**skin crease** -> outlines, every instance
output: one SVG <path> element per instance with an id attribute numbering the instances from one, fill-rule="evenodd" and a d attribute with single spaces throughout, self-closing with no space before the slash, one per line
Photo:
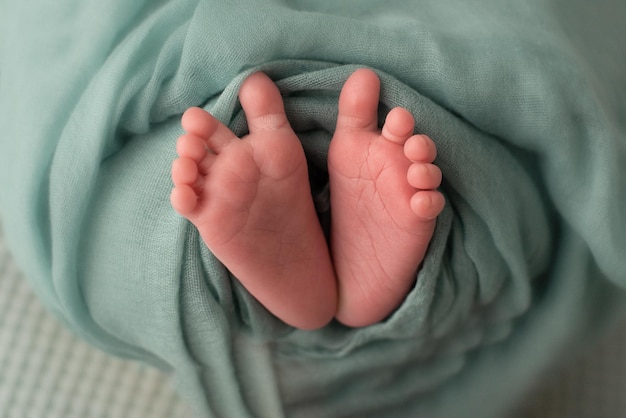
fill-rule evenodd
<path id="1" fill-rule="evenodd" d="M 433 233 L 437 217 L 445 204 L 444 198 L 436 189 L 441 184 L 441 171 L 433 165 L 437 149 L 431 139 L 423 135 L 413 135 L 414 123 L 412 115 L 402 107 L 391 110 L 381 131 L 376 128 L 380 83 L 374 71 L 363 69 L 351 74 L 340 94 L 337 126 L 329 149 L 328 162 L 331 196 L 331 238 L 327 244 L 317 217 L 310 191 L 306 161 L 300 141 L 287 120 L 280 92 L 264 73 L 251 74 L 241 86 L 239 97 L 247 119 L 250 133 L 240 139 L 207 112 L 198 108 L 187 109 L 181 120 L 184 132 L 177 141 L 178 158 L 172 164 L 173 189 L 171 196 L 172 207 L 196 226 L 209 249 L 268 310 L 288 324 L 301 329 L 321 328 L 334 318 L 349 326 L 366 326 L 381 321 L 399 305 L 412 285 Z"/>

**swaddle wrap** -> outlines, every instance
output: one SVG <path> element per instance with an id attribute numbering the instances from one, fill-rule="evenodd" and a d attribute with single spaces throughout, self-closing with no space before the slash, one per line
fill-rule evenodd
<path id="1" fill-rule="evenodd" d="M 544 1 L 518 2 L 336 1 L 115 1 L 99 3 L 64 0 L 56 2 L 4 2 L 0 63 L 0 176 L 0 212 L 9 244 L 40 298 L 70 329 L 101 349 L 158 366 L 176 376 L 178 388 L 200 416 L 446 416 L 489 416 L 501 414 L 561 352 L 592 338 L 604 327 L 622 316 L 626 275 L 626 134 L 626 79 L 622 4 Z M 243 79 L 253 71 L 265 71 L 280 87 L 288 116 L 305 147 L 315 192 L 324 188 L 326 180 L 325 156 L 336 118 L 338 92 L 350 73 L 360 67 L 373 68 L 382 80 L 380 115 L 396 105 L 408 108 L 416 118 L 416 130 L 435 139 L 447 202 L 415 285 L 402 304 L 385 322 L 356 330 L 334 323 L 316 332 L 293 330 L 266 312 L 209 252 L 193 226 L 172 211 L 168 197 L 172 186 L 169 171 L 184 109 L 201 105 L 241 135 L 247 130 L 236 95 Z"/>

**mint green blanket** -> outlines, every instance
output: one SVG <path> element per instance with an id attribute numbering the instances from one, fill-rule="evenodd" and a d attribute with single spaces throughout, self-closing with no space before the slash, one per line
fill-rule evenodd
<path id="1" fill-rule="evenodd" d="M 91 343 L 115 355 L 138 359 L 173 373 L 180 391 L 201 417 L 496 416 L 503 414 L 556 358 L 583 345 L 624 314 L 626 278 L 626 78 L 626 5 L 618 1 L 354 1 L 225 0 L 221 1 L 12 1 L 0 5 L 0 212 L 8 243 L 42 301 L 71 329 Z M 350 72 L 365 65 L 378 71 L 382 81 L 381 112 L 400 104 L 414 113 L 418 129 L 437 142 L 447 202 L 416 285 L 395 313 L 379 325 L 351 330 L 334 323 L 316 333 L 292 330 L 266 312 L 207 250 L 195 229 L 171 209 L 169 171 L 182 112 L 189 106 L 204 106 L 242 135 L 246 129 L 236 97 L 240 83 L 250 71 L 265 70 L 283 91 L 288 114 L 306 149 L 316 189 L 325 186 L 325 153 L 334 124 L 338 92 Z"/>

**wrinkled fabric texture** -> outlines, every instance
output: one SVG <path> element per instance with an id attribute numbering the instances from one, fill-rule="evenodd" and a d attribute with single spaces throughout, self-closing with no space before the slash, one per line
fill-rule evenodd
<path id="1" fill-rule="evenodd" d="M 508 409 L 555 359 L 588 342 L 624 314 L 626 275 L 626 95 L 625 6 L 618 1 L 590 2 L 404 1 L 125 1 L 96 2 L 62 1 L 3 2 L 0 29 L 0 213 L 10 248 L 44 304 L 73 331 L 92 344 L 115 355 L 137 359 L 173 373 L 179 390 L 200 416 L 334 417 L 339 416 L 498 416 Z M 245 118 L 237 101 L 238 88 L 249 73 L 263 70 L 276 82 L 284 96 L 287 113 L 305 148 L 315 194 L 326 188 L 326 152 L 335 122 L 339 90 L 350 73 L 361 66 L 377 70 L 382 82 L 380 117 L 395 105 L 408 108 L 416 118 L 416 130 L 435 139 L 447 202 L 415 285 L 402 304 L 385 322 L 354 330 L 335 323 L 315 332 L 293 330 L 265 311 L 209 252 L 194 227 L 171 210 L 169 171 L 184 109 L 201 105 L 241 135 L 246 133 Z"/>

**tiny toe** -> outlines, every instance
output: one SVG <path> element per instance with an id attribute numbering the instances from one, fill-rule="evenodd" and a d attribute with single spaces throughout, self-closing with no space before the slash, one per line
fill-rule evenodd
<path id="1" fill-rule="evenodd" d="M 172 168 L 172 180 L 175 185 L 190 185 L 195 183 L 198 178 L 198 167 L 197 163 L 188 158 L 182 157 L 173 161 Z"/>
<path id="2" fill-rule="evenodd" d="M 174 188 L 171 193 L 170 197 L 170 201 L 172 206 L 176 212 L 183 216 L 187 216 L 193 212 L 197 205 L 198 198 L 194 190 L 190 186 L 186 185 L 182 185 Z"/>
<path id="3" fill-rule="evenodd" d="M 206 146 L 210 148 L 213 152 L 219 153 L 221 149 L 232 141 L 238 139 L 231 130 L 210 114 L 201 108 L 194 107 L 188 109 L 183 115 L 181 119 L 181 124 L 184 130 L 189 134 L 196 136 L 202 140 Z"/>
<path id="4" fill-rule="evenodd" d="M 389 112 L 382 129 L 382 134 L 387 140 L 401 145 L 405 143 L 412 134 L 414 129 L 414 118 L 408 110 L 400 107 L 396 107 Z"/>
<path id="5" fill-rule="evenodd" d="M 420 218 L 424 220 L 431 220 L 436 218 L 442 211 L 445 205 L 445 199 L 440 192 L 432 190 L 428 190 L 424 191 L 419 191 L 412 196 L 410 203 L 412 211 Z"/>
<path id="6" fill-rule="evenodd" d="M 205 157 L 207 151 L 204 143 L 202 139 L 196 135 L 190 134 L 183 135 L 177 140 L 176 149 L 179 156 L 182 157 L 188 158 L 198 163 Z"/>
<path id="7" fill-rule="evenodd" d="M 405 156 L 410 160 L 414 162 L 421 162 L 430 163 L 434 161 L 437 155 L 437 151 L 435 143 L 428 136 L 421 134 L 412 136 L 405 142 L 404 148 Z"/>
<path id="8" fill-rule="evenodd" d="M 440 186 L 442 179 L 442 174 L 440 169 L 436 165 L 428 163 L 413 163 L 409 168 L 407 174 L 407 180 L 410 185 L 415 188 L 424 190 L 435 189 Z"/>
<path id="9" fill-rule="evenodd" d="M 338 114 L 336 126 L 336 130 L 362 130 L 374 132 L 378 129 L 378 109 L 380 89 L 380 80 L 374 71 L 367 69 L 359 69 L 350 75 L 343 87 L 340 94 L 338 108 Z"/>
<path id="10" fill-rule="evenodd" d="M 203 138 L 212 134 L 217 127 L 217 120 L 210 114 L 206 111 L 198 107 L 192 107 L 185 111 L 181 119 L 181 125 L 185 131 Z"/>

